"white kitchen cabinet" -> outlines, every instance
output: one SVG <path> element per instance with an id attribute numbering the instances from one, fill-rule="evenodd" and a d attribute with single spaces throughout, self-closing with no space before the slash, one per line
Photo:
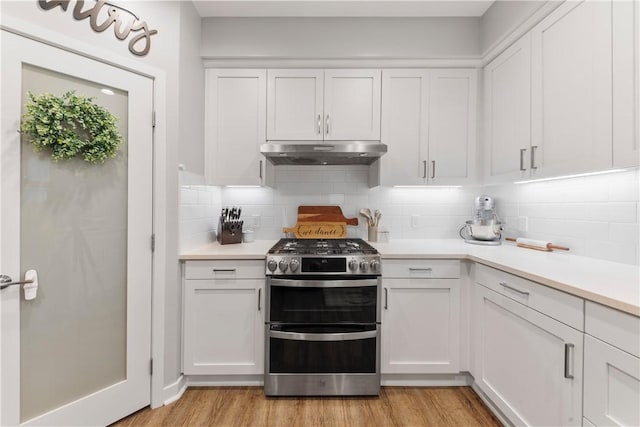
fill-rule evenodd
<path id="1" fill-rule="evenodd" d="M 584 417 L 596 426 L 640 426 L 640 318 L 588 301 L 585 312 Z"/>
<path id="2" fill-rule="evenodd" d="M 613 159 L 614 167 L 631 167 L 640 165 L 640 4 L 636 1 L 613 1 L 613 145 Z"/>
<path id="3" fill-rule="evenodd" d="M 237 260 L 239 261 L 187 261 L 185 267 L 183 323 L 183 373 L 189 375 L 249 375 L 264 374 L 264 261 Z"/>
<path id="4" fill-rule="evenodd" d="M 383 283 L 383 293 L 381 374 L 414 374 L 459 373 L 460 349 L 460 266 L 458 261 L 426 260 L 384 260 L 383 268 Z"/>
<path id="5" fill-rule="evenodd" d="M 205 174 L 208 185 L 269 185 L 271 172 L 258 147 L 266 141 L 266 71 L 262 69 L 206 69 L 205 122 Z"/>
<path id="6" fill-rule="evenodd" d="M 282 141 L 293 140 L 301 142 L 310 141 L 369 140 L 380 140 L 381 71 L 377 69 L 274 69 L 268 71 L 267 98 L 267 139 L 271 141 Z"/>
<path id="7" fill-rule="evenodd" d="M 381 158 L 381 185 L 458 185 L 472 182 L 475 173 L 477 90 L 477 74 L 475 70 L 459 69 L 405 70 L 404 69 L 383 70 L 382 140 L 388 147 L 388 153 Z"/>
<path id="8" fill-rule="evenodd" d="M 568 1 L 561 5 L 531 30 L 532 42 L 532 129 L 531 176 L 535 178 L 606 169 L 612 167 L 612 2 L 608 1 Z"/>
<path id="9" fill-rule="evenodd" d="M 473 290 L 473 326 L 474 342 L 473 375 L 477 385 L 514 425 L 582 425 L 582 391 L 583 333 L 508 297 L 476 283 Z"/>
<path id="10" fill-rule="evenodd" d="M 531 38 L 528 32 L 484 68 L 485 107 L 485 139 L 487 147 L 484 158 L 486 182 L 492 183 L 518 180 L 528 178 L 530 173 L 531 131 Z"/>

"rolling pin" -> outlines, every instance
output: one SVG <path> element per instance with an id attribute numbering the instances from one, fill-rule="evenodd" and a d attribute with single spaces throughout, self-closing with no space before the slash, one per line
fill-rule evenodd
<path id="1" fill-rule="evenodd" d="M 506 237 L 505 240 L 510 241 L 516 242 L 517 246 L 526 248 L 539 250 L 546 251 L 550 251 L 554 249 L 569 251 L 569 248 L 564 246 L 555 245 L 551 242 L 538 240 L 525 238 L 518 238 Z"/>

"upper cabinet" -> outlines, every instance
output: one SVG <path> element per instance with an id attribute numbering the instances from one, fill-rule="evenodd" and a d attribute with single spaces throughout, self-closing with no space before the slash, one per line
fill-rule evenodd
<path id="1" fill-rule="evenodd" d="M 380 182 L 384 185 L 446 185 L 470 183 L 474 176 L 476 136 L 477 70 L 459 69 L 454 70 L 442 69 L 390 69 L 383 71 L 382 128 L 382 142 L 388 145 L 388 152 L 381 158 Z"/>
<path id="2" fill-rule="evenodd" d="M 267 139 L 271 141 L 329 141 L 352 140 L 380 140 L 380 131 L 381 71 L 377 69 L 329 69 L 325 70 L 307 69 L 274 69 L 268 71 L 267 98 Z"/>
<path id="3" fill-rule="evenodd" d="M 613 17 L 613 143 L 614 167 L 631 167 L 640 165 L 640 4 L 636 1 L 613 1 Z"/>
<path id="4" fill-rule="evenodd" d="M 213 185 L 267 185 L 268 166 L 258 147 L 265 142 L 266 116 L 266 71 L 262 69 L 207 69 L 206 74 L 205 127 L 205 172 L 207 183 Z"/>
<path id="5" fill-rule="evenodd" d="M 485 105 L 485 140 L 488 144 L 485 154 L 486 181 L 493 182 L 522 179 L 529 176 L 531 144 L 531 40 L 528 33 L 486 66 L 484 74 Z"/>
<path id="6" fill-rule="evenodd" d="M 532 177 L 542 177 L 605 169 L 612 167 L 612 27 L 611 18 L 612 2 L 594 1 L 571 2 L 563 4 L 550 14 L 531 31 L 532 43 L 532 139 L 530 168 Z"/>

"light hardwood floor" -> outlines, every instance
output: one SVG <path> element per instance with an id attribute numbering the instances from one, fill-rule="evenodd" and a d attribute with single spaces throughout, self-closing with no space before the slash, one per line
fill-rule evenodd
<path id="1" fill-rule="evenodd" d="M 118 427 L 140 426 L 230 426 L 254 427 L 263 426 L 303 427 L 400 426 L 500 426 L 499 421 L 493 416 L 480 399 L 470 387 L 383 387 L 379 397 L 273 398 L 264 397 L 262 387 L 218 387 L 214 388 L 189 388 L 180 400 L 164 407 L 152 410 L 145 408 L 114 424 Z"/>

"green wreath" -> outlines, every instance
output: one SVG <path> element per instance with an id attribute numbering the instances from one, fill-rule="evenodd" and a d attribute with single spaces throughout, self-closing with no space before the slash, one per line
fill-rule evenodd
<path id="1" fill-rule="evenodd" d="M 92 98 L 76 95 L 74 91 L 70 91 L 59 97 L 46 92 L 37 96 L 28 91 L 28 95 L 31 100 L 26 106 L 26 111 L 21 124 L 21 132 L 28 137 L 36 152 L 40 152 L 45 149 L 49 149 L 54 160 L 70 159 L 80 155 L 89 163 L 103 163 L 106 159 L 115 157 L 119 145 L 123 139 L 117 128 L 117 118 L 104 108 L 94 103 Z"/>

